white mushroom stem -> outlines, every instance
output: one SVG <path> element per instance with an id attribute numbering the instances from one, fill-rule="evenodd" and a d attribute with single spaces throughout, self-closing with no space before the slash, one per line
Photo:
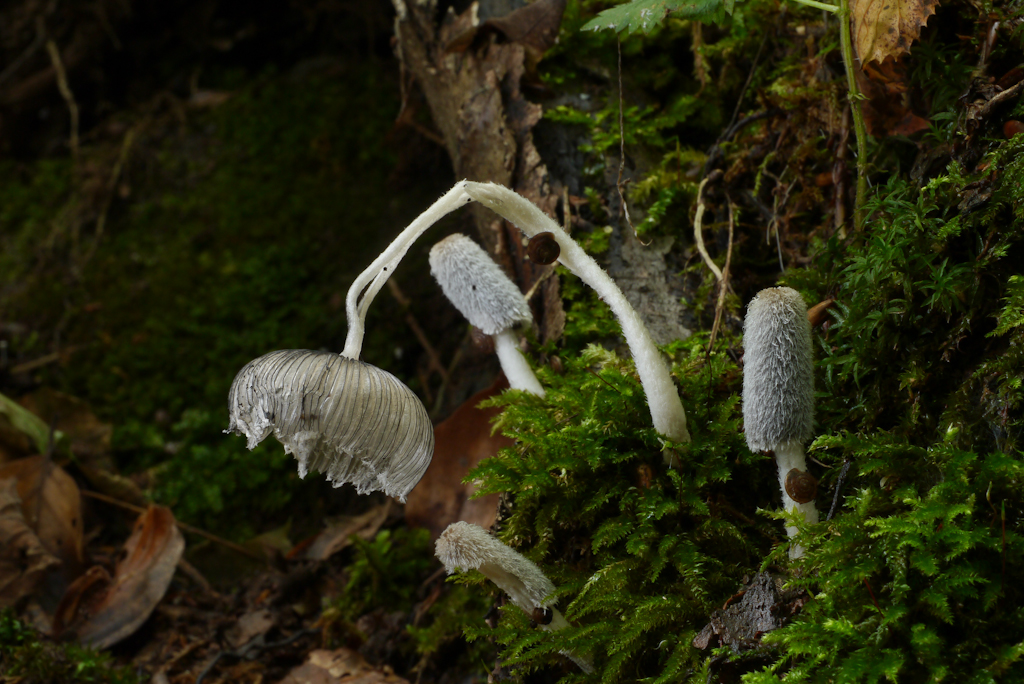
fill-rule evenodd
<path id="1" fill-rule="evenodd" d="M 819 515 L 814 500 L 806 503 L 800 503 L 792 499 L 787 492 L 785 484 L 788 473 L 794 468 L 802 472 L 807 470 L 803 444 L 797 442 L 790 443 L 777 447 L 774 452 L 778 467 L 779 482 L 782 493 L 784 508 L 787 512 L 797 510 L 810 525 L 819 522 Z M 796 546 L 791 549 L 790 556 L 795 559 L 803 556 L 803 547 Z M 798 533 L 797 527 L 786 526 L 787 535 L 792 538 Z"/>
<path id="2" fill-rule="evenodd" d="M 366 313 L 373 299 L 387 281 L 411 245 L 431 226 L 446 215 L 472 201 L 465 191 L 466 182 L 462 180 L 412 222 L 353 282 L 346 297 L 346 312 L 349 326 L 345 345 L 341 355 L 358 360 L 364 335 Z"/>
<path id="3" fill-rule="evenodd" d="M 628 345 L 648 401 L 654 427 L 662 435 L 675 442 L 690 442 L 685 412 L 665 361 L 639 316 L 610 276 L 571 238 L 557 224 L 530 201 L 511 190 L 498 184 L 464 181 L 464 187 L 470 197 L 491 209 L 515 225 L 529 237 L 547 231 L 554 235 L 561 249 L 558 261 L 597 292 L 598 296 L 609 305 L 619 322 Z"/>
<path id="4" fill-rule="evenodd" d="M 541 397 L 545 396 L 544 390 L 519 348 L 518 337 L 510 328 L 493 335 L 496 353 L 511 388 L 526 391 Z"/>

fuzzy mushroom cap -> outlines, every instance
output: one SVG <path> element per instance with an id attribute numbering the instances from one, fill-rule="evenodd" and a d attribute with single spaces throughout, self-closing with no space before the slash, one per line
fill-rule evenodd
<path id="1" fill-rule="evenodd" d="M 751 450 L 774 450 L 793 444 L 803 444 L 811 438 L 813 426 L 813 368 L 811 330 L 805 302 L 797 291 L 787 287 L 762 289 L 749 304 L 744 325 L 743 411 L 747 443 Z"/>
<path id="2" fill-rule="evenodd" d="M 466 522 L 457 522 L 448 526 L 436 542 L 436 556 L 444 565 L 449 575 L 456 571 L 478 570 L 505 591 L 520 608 L 528 612 L 538 607 L 553 605 L 553 601 L 545 602 L 545 598 L 554 593 L 555 587 L 536 564 L 501 542 L 479 526 Z"/>
<path id="3" fill-rule="evenodd" d="M 487 334 L 494 335 L 520 322 L 532 322 L 532 315 L 529 306 L 520 290 L 484 250 L 466 235 L 454 234 L 434 245 L 429 254 L 431 271 L 446 296 L 463 315 L 475 326 Z"/>
<path id="4" fill-rule="evenodd" d="M 361 494 L 379 490 L 402 501 L 423 475 L 431 459 L 434 446 L 433 427 L 425 409 L 414 393 L 394 376 L 374 366 L 333 353 L 304 350 L 273 351 L 249 363 L 237 374 L 229 394 L 230 428 L 226 431 L 246 436 L 250 451 L 271 433 L 297 458 L 300 478 L 312 470 L 323 472 L 335 487 L 352 482 Z"/>

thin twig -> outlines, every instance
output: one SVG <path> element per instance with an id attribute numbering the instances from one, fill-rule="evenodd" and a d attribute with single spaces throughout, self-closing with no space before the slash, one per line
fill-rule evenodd
<path id="1" fill-rule="evenodd" d="M 117 186 L 121 176 L 136 134 L 136 128 L 132 128 L 125 135 L 118 158 L 113 167 L 108 184 L 108 190 L 99 215 L 97 219 L 92 243 L 88 251 L 78 263 L 77 268 L 80 272 L 94 255 L 100 241 L 103 235 L 110 207 L 117 190 Z"/>
<path id="2" fill-rule="evenodd" d="M 720 283 L 723 279 L 723 273 L 712 260 L 706 249 L 702 235 L 702 220 L 705 209 L 703 198 L 703 191 L 710 177 L 705 177 L 701 182 L 698 188 L 698 193 L 697 200 L 698 204 L 694 220 L 694 236 L 696 245 L 698 250 L 709 269 L 713 272 L 716 278 Z"/>
<path id="3" fill-rule="evenodd" d="M 396 300 L 405 310 L 404 318 L 406 322 L 427 354 L 429 368 L 440 376 L 445 383 L 448 378 L 448 372 L 441 363 L 438 354 L 426 336 L 410 308 L 411 301 L 406 297 L 394 279 L 389 279 L 387 283 L 389 290 Z"/>
<path id="4" fill-rule="evenodd" d="M 832 519 L 838 507 L 841 494 L 844 487 L 846 478 L 853 461 L 848 459 L 843 465 L 837 478 L 836 486 L 832 504 L 825 521 L 828 521 Z"/>
<path id="5" fill-rule="evenodd" d="M 58 89 L 68 108 L 70 116 L 70 122 L 69 145 L 73 159 L 77 162 L 79 151 L 79 109 L 68 83 L 65 69 L 56 43 L 51 39 L 46 41 L 46 47 L 56 74 Z"/>
<path id="6" fill-rule="evenodd" d="M 719 293 L 716 305 L 715 316 L 714 321 L 707 348 L 709 352 L 713 347 L 715 339 L 720 328 L 721 321 L 724 310 L 726 296 L 729 286 L 728 282 L 733 244 L 734 230 L 734 209 L 732 201 L 728 201 L 728 211 L 729 215 L 728 230 L 728 245 L 725 265 L 722 271 L 722 277 L 719 283 Z"/>
<path id="7" fill-rule="evenodd" d="M 285 639 L 275 642 L 264 642 L 261 635 L 256 637 L 235 651 L 220 651 L 196 678 L 195 684 L 201 684 L 205 678 L 219 661 L 222 657 L 233 657 L 238 659 L 247 658 L 250 652 L 254 650 L 265 650 L 288 645 L 305 636 L 319 634 L 321 630 L 310 628 L 305 628 L 297 631 Z"/>
<path id="8" fill-rule="evenodd" d="M 263 561 L 267 560 L 264 556 L 245 547 L 175 519 L 175 524 L 183 531 L 192 533 L 233 550 L 239 553 Z M 81 490 L 82 495 L 140 514 L 145 513 L 146 509 L 98 492 L 87 490 Z"/>
<path id="9" fill-rule="evenodd" d="M 625 157 L 624 144 L 625 140 L 624 125 L 624 105 L 622 71 L 622 63 L 621 40 L 617 38 L 618 60 L 618 85 L 619 107 L 620 147 L 620 162 L 616 185 L 620 199 L 621 215 L 633 231 L 635 237 L 645 246 L 650 243 L 645 243 L 640 239 L 635 227 L 632 223 L 623 189 L 625 184 L 623 177 L 625 166 Z"/>

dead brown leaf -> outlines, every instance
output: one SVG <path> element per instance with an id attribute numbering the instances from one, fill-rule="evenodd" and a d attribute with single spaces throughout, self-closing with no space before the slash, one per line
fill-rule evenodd
<path id="1" fill-rule="evenodd" d="M 294 669 L 279 684 L 407 684 L 407 680 L 396 675 L 386 666 L 379 670 L 370 665 L 358 652 L 345 648 L 341 648 L 333 651 L 323 650 L 313 650 L 308 657 L 306 663 Z"/>
<path id="2" fill-rule="evenodd" d="M 913 41 L 919 38 L 921 29 L 934 12 L 939 0 L 851 0 L 850 4 L 854 47 L 862 65 L 875 61 L 883 61 L 889 56 L 895 57 L 908 52 Z"/>
<path id="3" fill-rule="evenodd" d="M 379 505 L 362 514 L 355 516 L 347 516 L 330 525 L 315 538 L 305 551 L 305 557 L 311 560 L 324 560 L 351 544 L 351 536 L 355 535 L 364 540 L 370 540 L 375 536 L 387 518 L 391 508 L 391 500 L 389 499 L 384 503 Z"/>
<path id="4" fill-rule="evenodd" d="M 529 64 L 534 65 L 539 62 L 544 53 L 555 44 L 567 0 L 538 0 L 533 3 L 519 8 L 504 16 L 488 19 L 478 26 L 474 26 L 460 32 L 445 44 L 446 51 L 465 51 L 472 45 L 492 34 L 496 34 L 506 41 L 521 44 L 526 48 Z"/>
<path id="5" fill-rule="evenodd" d="M 25 520 L 33 529 L 48 552 L 63 562 L 68 572 L 68 580 L 80 573 L 83 558 L 82 547 L 83 536 L 80 492 L 73 478 L 46 456 L 36 455 L 9 462 L 0 468 L 0 478 L 15 478 L 23 516 Z"/>
<path id="6" fill-rule="evenodd" d="M 110 442 L 113 430 L 112 425 L 100 421 L 92 411 L 88 404 L 80 399 L 49 388 L 43 387 L 21 398 L 18 402 L 48 425 L 53 425 L 67 436 L 73 453 L 80 459 L 92 462 L 110 453 Z"/>
<path id="7" fill-rule="evenodd" d="M 435 540 L 451 522 L 462 520 L 474 523 L 486 528 L 493 524 L 497 505 L 497 495 L 490 495 L 476 499 L 470 499 L 475 487 L 466 485 L 461 482 L 468 472 L 485 458 L 495 455 L 500 448 L 512 445 L 513 441 L 500 433 L 492 434 L 491 419 L 500 412 L 499 408 L 478 408 L 479 403 L 507 388 L 507 382 L 502 376 L 490 387 L 474 395 L 464 403 L 447 419 L 435 427 L 435 450 L 431 463 L 420 482 L 409 494 L 405 510 L 406 521 L 411 525 L 428 528 Z"/>
<path id="8" fill-rule="evenodd" d="M 58 610 L 64 626 L 75 634 L 81 642 L 98 649 L 106 648 L 134 633 L 146 620 L 165 594 L 186 545 L 169 508 L 151 505 L 139 518 L 131 535 L 124 545 L 125 556 L 117 565 L 114 575 L 105 592 L 91 600 L 84 594 L 93 592 L 102 578 L 99 572 L 91 570 L 92 578 L 69 588 Z"/>
<path id="9" fill-rule="evenodd" d="M 18 492 L 17 482 L 14 478 L 0 479 L 0 607 L 13 606 L 17 601 L 33 592 L 38 582 L 46 571 L 58 565 L 60 561 L 46 550 L 36 534 L 26 522 L 22 512 L 22 502 Z"/>
<path id="10" fill-rule="evenodd" d="M 863 116 L 869 133 L 877 137 L 896 135 L 908 136 L 930 127 L 930 122 L 912 111 L 912 93 L 908 92 L 908 68 L 905 60 L 887 59 L 881 63 L 865 65 L 864 69 L 854 72 L 858 85 L 865 99 L 862 105 Z"/>

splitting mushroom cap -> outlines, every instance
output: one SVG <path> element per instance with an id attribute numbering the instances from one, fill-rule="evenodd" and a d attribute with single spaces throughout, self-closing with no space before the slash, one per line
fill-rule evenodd
<path id="1" fill-rule="evenodd" d="M 555 586 L 534 563 L 497 539 L 479 526 L 461 521 L 450 524 L 437 540 L 435 548 L 437 557 L 444 565 L 449 575 L 456 571 L 478 570 L 496 584 L 511 597 L 514 603 L 528 613 L 539 607 L 546 607 L 555 603 L 544 600 L 555 591 Z"/>
<path id="2" fill-rule="evenodd" d="M 279 350 L 252 361 L 237 373 L 229 394 L 230 425 L 227 431 L 246 436 L 250 450 L 272 433 L 297 460 L 300 478 L 312 470 L 323 472 L 336 488 L 345 482 L 354 484 L 360 494 L 379 490 L 402 501 L 421 478 L 433 455 L 434 439 L 432 425 L 425 409 L 414 393 L 393 375 L 366 363 L 329 352 L 302 350 Z"/>
<path id="3" fill-rule="evenodd" d="M 805 302 L 797 291 L 787 287 L 775 287 L 760 291 L 749 304 L 744 325 L 743 411 L 747 443 L 751 450 L 774 450 L 791 445 L 801 445 L 811 438 L 813 426 L 813 368 L 811 330 Z"/>
<path id="4" fill-rule="evenodd" d="M 529 306 L 520 290 L 484 250 L 466 235 L 453 234 L 434 245 L 428 254 L 431 271 L 446 296 L 472 324 L 487 334 L 494 335 L 520 322 L 532 322 L 532 315 Z"/>

